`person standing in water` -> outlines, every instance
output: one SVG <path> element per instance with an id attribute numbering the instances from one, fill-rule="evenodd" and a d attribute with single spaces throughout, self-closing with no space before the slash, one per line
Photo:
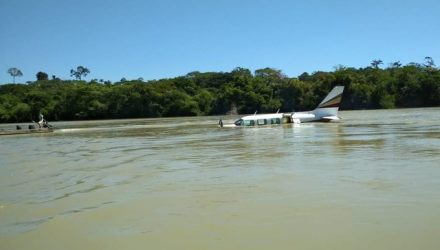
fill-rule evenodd
<path id="1" fill-rule="evenodd" d="M 44 118 L 44 117 L 40 112 L 39 117 L 39 121 L 37 123 L 40 129 L 41 128 L 46 128 L 48 127 L 48 123 Z"/>

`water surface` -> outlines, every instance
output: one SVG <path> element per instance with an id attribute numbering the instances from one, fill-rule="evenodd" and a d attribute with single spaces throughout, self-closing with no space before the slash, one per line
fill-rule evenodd
<path id="1" fill-rule="evenodd" d="M 440 243 L 440 108 L 418 109 L 340 112 L 343 120 L 337 123 L 316 123 L 260 128 L 220 128 L 216 126 L 218 117 L 170 118 L 52 123 L 58 129 L 51 134 L 0 136 L 0 245 L 2 249 L 288 249 L 438 249 Z M 15 127 L 10 124 L 1 124 L 0 129 Z M 237 117 L 223 117 L 224 121 L 232 121 Z"/>

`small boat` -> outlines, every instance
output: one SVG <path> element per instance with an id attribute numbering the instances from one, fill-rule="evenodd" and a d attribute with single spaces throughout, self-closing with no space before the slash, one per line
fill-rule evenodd
<path id="1" fill-rule="evenodd" d="M 46 133 L 52 132 L 54 131 L 52 126 L 45 120 L 42 114 L 40 114 L 39 117 L 39 122 L 32 121 L 37 125 L 32 124 L 28 126 L 28 129 L 23 129 L 20 125 L 16 125 L 16 130 L 0 130 L 0 135 L 14 135 L 25 134 Z"/>
<path id="2" fill-rule="evenodd" d="M 48 128 L 33 128 L 25 129 L 7 130 L 0 130 L 0 135 L 13 135 L 26 134 L 45 133 L 53 132 L 55 130 L 51 127 L 46 127 Z"/>

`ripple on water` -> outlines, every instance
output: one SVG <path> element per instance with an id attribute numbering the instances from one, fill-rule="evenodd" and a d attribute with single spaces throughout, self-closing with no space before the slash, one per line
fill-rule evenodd
<path id="1" fill-rule="evenodd" d="M 29 220 L 20 220 L 4 225 L 3 224 L 0 228 L 0 235 L 13 235 L 15 234 L 28 232 L 36 229 L 41 225 L 53 219 L 55 217 L 45 217 L 43 218 L 33 218 Z"/>

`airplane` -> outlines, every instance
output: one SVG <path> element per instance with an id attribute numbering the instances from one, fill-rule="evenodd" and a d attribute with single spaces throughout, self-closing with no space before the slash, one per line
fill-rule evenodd
<path id="1" fill-rule="evenodd" d="M 222 118 L 219 121 L 219 127 L 243 127 L 254 126 L 275 125 L 289 123 L 297 124 L 307 122 L 327 122 L 341 120 L 337 115 L 341 101 L 344 88 L 344 86 L 335 86 L 314 110 L 309 111 L 286 113 L 280 113 L 278 112 L 270 114 L 256 114 L 242 117 L 234 122 L 233 124 L 223 124 Z"/>

